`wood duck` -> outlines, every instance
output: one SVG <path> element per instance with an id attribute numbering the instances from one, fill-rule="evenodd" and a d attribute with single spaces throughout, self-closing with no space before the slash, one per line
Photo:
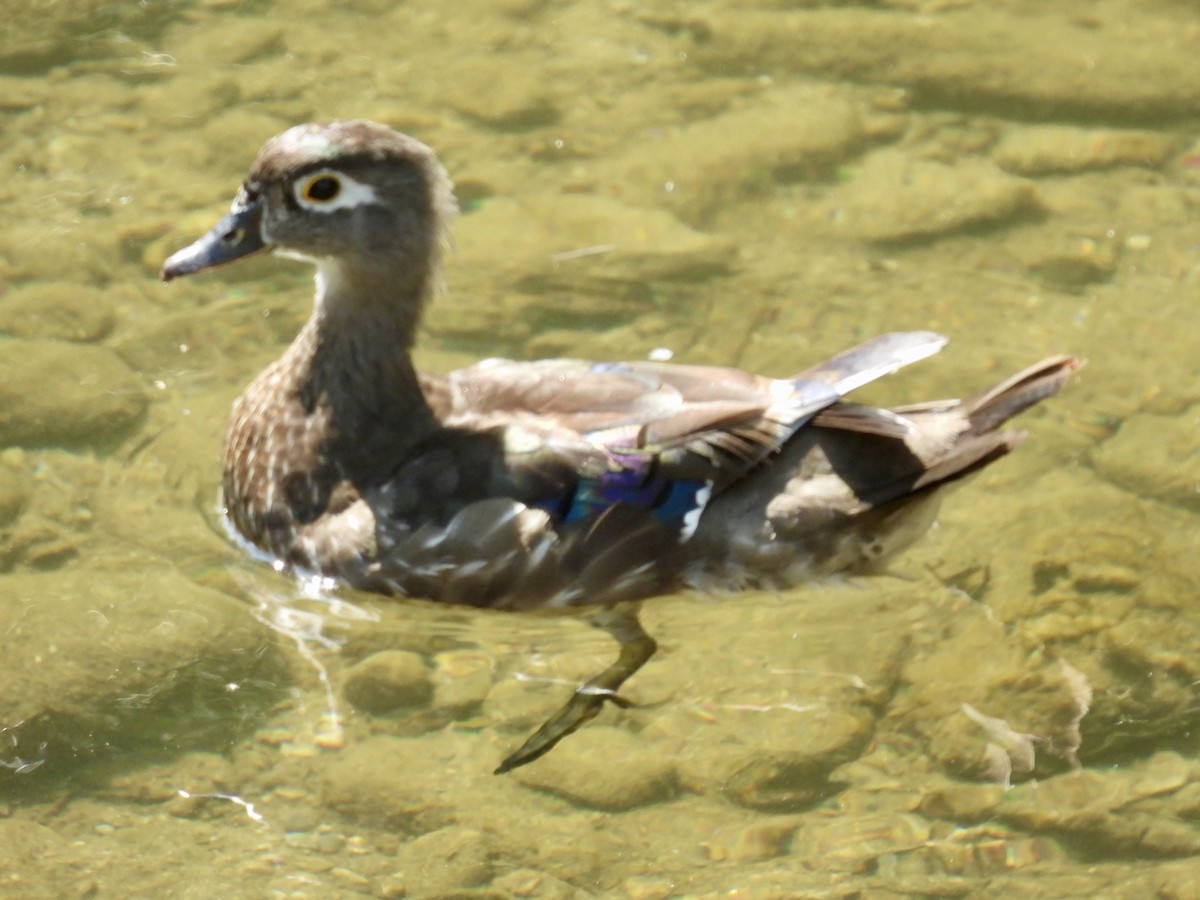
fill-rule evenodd
<path id="1" fill-rule="evenodd" d="M 165 261 L 161 276 L 168 281 L 269 249 L 317 265 L 314 313 L 286 352 L 255 379 L 233 406 L 224 449 L 223 500 L 229 521 L 249 543 L 296 569 L 324 573 L 366 590 L 499 610 L 578 610 L 620 642 L 619 660 L 578 689 L 569 702 L 499 766 L 502 773 L 537 758 L 598 713 L 606 699 L 625 705 L 617 690 L 657 649 L 637 619 L 637 600 L 685 588 L 783 587 L 830 574 L 871 572 L 920 536 L 931 521 L 939 488 L 999 459 L 1024 437 L 999 427 L 1014 414 L 1058 391 L 1079 363 L 1065 355 L 1048 358 L 967 400 L 930 402 L 888 410 L 845 402 L 849 391 L 939 351 L 946 339 L 932 332 L 887 333 L 789 378 L 767 378 L 732 369 L 642 362 L 516 361 L 493 359 L 445 375 L 417 372 L 409 354 L 423 307 L 440 290 L 443 253 L 456 206 L 450 180 L 433 152 L 417 140 L 370 121 L 342 121 L 293 127 L 266 142 L 227 214 L 209 233 Z"/>

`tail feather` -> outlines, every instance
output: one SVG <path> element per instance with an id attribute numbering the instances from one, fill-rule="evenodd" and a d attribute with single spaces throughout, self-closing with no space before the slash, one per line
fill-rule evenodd
<path id="1" fill-rule="evenodd" d="M 971 474 L 1012 451 L 1026 439 L 1026 432 L 1019 430 L 991 431 L 980 434 L 969 434 L 957 442 L 951 451 L 928 465 L 911 484 L 908 493 L 916 493 L 927 487 L 943 485 Z"/>
<path id="2" fill-rule="evenodd" d="M 948 339 L 940 333 L 927 332 L 898 332 L 881 335 L 843 352 L 800 373 L 789 380 L 796 383 L 814 381 L 832 386 L 841 397 L 868 383 L 935 354 L 944 347 Z"/>
<path id="3" fill-rule="evenodd" d="M 997 430 L 1008 420 L 1060 390 L 1072 374 L 1081 368 L 1082 362 L 1070 356 L 1060 355 L 1045 359 L 1015 374 L 989 389 L 965 400 L 898 408 L 894 412 L 914 423 L 918 432 L 925 430 L 934 438 L 933 445 L 946 436 L 938 435 L 938 423 L 959 420 L 961 430 L 946 447 L 925 458 L 925 465 L 909 489 L 914 492 L 962 478 L 978 470 L 1011 451 L 1025 439 L 1027 433 L 1018 429 Z"/>
<path id="4" fill-rule="evenodd" d="M 1019 372 L 985 392 L 963 402 L 963 409 L 970 421 L 972 433 L 980 434 L 992 431 L 1010 418 L 1059 391 L 1071 375 L 1082 367 L 1083 362 L 1070 356 L 1061 355 L 1048 358 Z"/>
<path id="5" fill-rule="evenodd" d="M 966 400 L 945 400 L 881 409 L 842 401 L 819 411 L 770 464 L 756 471 L 741 489 L 716 498 L 709 506 L 688 548 L 696 561 L 688 576 L 693 584 L 783 586 L 816 576 L 850 572 L 875 572 L 920 537 L 933 519 L 939 489 L 983 468 L 1013 450 L 1026 437 L 1022 430 L 1002 427 L 1006 420 L 1059 390 L 1082 363 L 1070 357 L 1056 356 L 1045 360 Z M 745 534 L 770 536 L 757 542 L 741 539 Z"/>

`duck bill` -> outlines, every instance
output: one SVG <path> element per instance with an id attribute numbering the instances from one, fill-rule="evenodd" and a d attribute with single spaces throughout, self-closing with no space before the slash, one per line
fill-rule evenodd
<path id="1" fill-rule="evenodd" d="M 262 235 L 262 200 L 260 196 L 251 200 L 235 202 L 232 210 L 217 223 L 209 232 L 189 246 L 177 251 L 164 262 L 160 275 L 164 282 L 212 268 L 247 256 L 265 248 L 267 244 Z"/>

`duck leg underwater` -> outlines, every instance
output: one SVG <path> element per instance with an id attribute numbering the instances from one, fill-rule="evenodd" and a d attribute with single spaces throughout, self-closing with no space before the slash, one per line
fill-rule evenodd
<path id="1" fill-rule="evenodd" d="M 546 754 L 561 740 L 598 715 L 604 703 L 608 700 L 625 709 L 633 705 L 616 693 L 622 684 L 642 667 L 657 651 L 657 643 L 643 628 L 638 618 L 639 604 L 629 603 L 591 613 L 588 618 L 592 624 L 608 632 L 618 641 L 620 648 L 619 657 L 612 665 L 577 688 L 569 701 L 496 768 L 495 774 L 503 774 L 533 761 Z"/>

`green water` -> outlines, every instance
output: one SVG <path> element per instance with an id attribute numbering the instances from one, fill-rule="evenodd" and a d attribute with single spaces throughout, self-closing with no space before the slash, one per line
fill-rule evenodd
<path id="1" fill-rule="evenodd" d="M 25 4 L 0 24 L 0 606 L 0 896 L 454 897 L 1191 896 L 1200 841 L 1200 763 L 1196 757 L 1200 559 L 1200 304 L 1197 22 L 1188 5 L 1161 0 L 1069 4 L 929 2 L 821 6 L 780 2 L 229 3 Z M 460 611 L 298 585 L 230 543 L 215 512 L 225 413 L 242 386 L 283 349 L 307 314 L 312 275 L 297 263 L 267 257 L 164 287 L 157 267 L 223 213 L 262 141 L 293 124 L 331 118 L 376 118 L 437 148 L 463 201 L 444 297 L 428 317 L 418 361 L 445 370 L 485 356 L 677 359 L 787 374 L 880 331 L 935 328 L 953 339 L 944 353 L 863 393 L 882 404 L 972 393 L 1049 354 L 1074 353 L 1088 363 L 1062 394 L 1021 418 L 1030 438 L 1017 452 L 946 496 L 938 526 L 886 576 L 772 594 L 654 599 L 642 618 L 663 649 L 627 686 L 634 709 L 609 709 L 543 760 L 500 779 L 489 773 L 582 680 L 612 660 L 612 643 L 576 621 Z M 406 693 L 398 709 L 372 714 L 354 705 L 366 661 L 391 661 Z"/>

